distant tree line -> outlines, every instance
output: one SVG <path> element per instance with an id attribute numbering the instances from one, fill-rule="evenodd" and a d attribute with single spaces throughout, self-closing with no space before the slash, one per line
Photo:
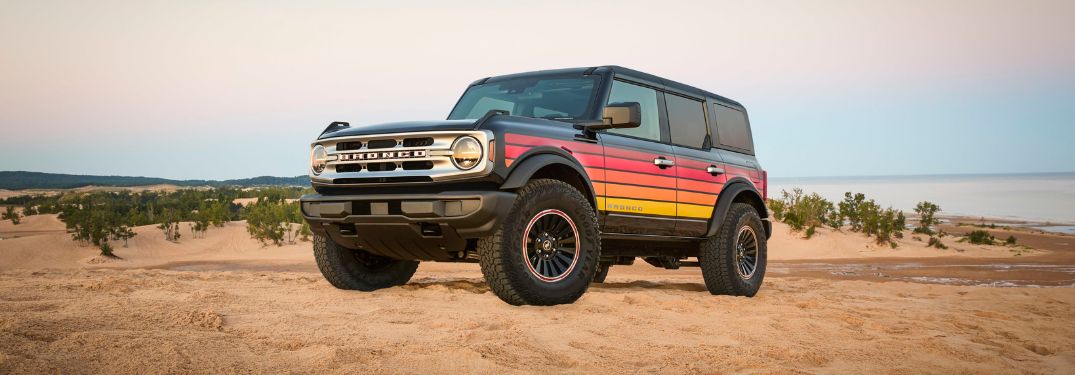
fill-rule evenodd
<path id="1" fill-rule="evenodd" d="M 168 241 L 180 241 L 181 223 L 186 223 L 194 238 L 203 237 L 210 228 L 223 226 L 230 221 L 249 219 L 257 229 L 249 231 L 253 237 L 264 243 L 270 242 L 280 245 L 285 242 L 292 243 L 298 238 L 308 236 L 309 228 L 304 225 L 296 203 L 287 202 L 299 198 L 307 189 L 292 187 L 269 187 L 254 189 L 217 188 L 211 189 L 185 189 L 172 192 L 66 192 L 61 194 L 14 197 L 0 201 L 10 206 L 3 213 L 4 220 L 19 220 L 11 205 L 24 206 L 24 214 L 58 214 L 74 240 L 86 245 L 98 247 L 103 255 L 112 256 L 112 241 L 123 241 L 124 245 L 137 234 L 131 229 L 137 226 L 154 225 L 161 230 Z M 244 207 L 233 202 L 240 198 L 257 198 L 257 203 Z"/>
<path id="2" fill-rule="evenodd" d="M 177 180 L 147 177 L 78 175 L 35 172 L 19 171 L 0 171 L 0 189 L 20 190 L 25 189 L 67 189 L 88 186 L 104 186 L 127 187 L 167 184 L 179 186 L 194 187 L 200 186 L 223 187 L 255 187 L 278 186 L 309 187 L 309 176 L 279 177 L 265 176 L 242 179 L 220 180 Z"/>

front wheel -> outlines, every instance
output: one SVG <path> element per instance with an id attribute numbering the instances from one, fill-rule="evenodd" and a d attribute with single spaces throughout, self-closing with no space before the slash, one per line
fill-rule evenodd
<path id="1" fill-rule="evenodd" d="M 593 283 L 604 283 L 612 265 L 611 263 L 600 263 L 597 271 L 593 279 Z"/>
<path id="2" fill-rule="evenodd" d="M 766 266 L 766 237 L 760 218 L 753 206 L 743 203 L 734 203 L 729 210 L 717 235 L 710 237 L 702 243 L 699 254 L 699 261 L 707 289 L 714 295 L 754 296 L 759 290 L 763 280 Z"/>
<path id="3" fill-rule="evenodd" d="M 325 235 L 315 234 L 313 240 L 314 255 L 318 267 L 326 279 L 334 286 L 340 289 L 351 290 L 370 291 L 405 284 L 413 275 L 419 265 L 418 261 L 399 260 L 374 254 L 361 250 L 342 247 Z"/>
<path id="4" fill-rule="evenodd" d="M 490 287 L 499 298 L 512 305 L 554 305 L 574 302 L 585 292 L 593 279 L 600 253 L 600 242 L 596 217 L 593 208 L 580 192 L 570 185 L 559 180 L 539 179 L 530 182 L 521 189 L 509 213 L 494 234 L 479 241 L 478 249 L 482 271 Z"/>

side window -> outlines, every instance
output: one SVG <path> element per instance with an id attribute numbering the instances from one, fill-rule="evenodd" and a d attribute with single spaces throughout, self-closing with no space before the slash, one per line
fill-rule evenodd
<path id="1" fill-rule="evenodd" d="M 665 98 L 672 143 L 678 145 L 696 148 L 704 148 L 707 134 L 704 103 L 702 102 L 668 93 Z"/>
<path id="2" fill-rule="evenodd" d="M 746 117 L 744 113 L 736 109 L 717 104 L 712 105 L 716 129 L 715 134 L 720 145 L 725 146 L 744 151 L 753 152 L 753 146 L 749 126 Z"/>
<path id="3" fill-rule="evenodd" d="M 642 138 L 657 141 L 661 140 L 660 131 L 659 114 L 656 90 L 620 81 L 614 81 L 609 96 L 608 103 L 627 102 L 636 102 L 640 104 L 642 123 L 638 128 L 608 129 L 608 133 L 618 134 Z"/>

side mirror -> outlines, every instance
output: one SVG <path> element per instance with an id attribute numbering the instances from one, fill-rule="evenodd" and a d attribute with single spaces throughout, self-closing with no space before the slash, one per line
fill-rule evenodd
<path id="1" fill-rule="evenodd" d="M 589 130 L 597 130 L 619 128 L 632 128 L 639 127 L 642 121 L 640 104 L 636 102 L 620 102 L 618 103 L 610 103 L 604 108 L 601 123 L 588 126 Z"/>

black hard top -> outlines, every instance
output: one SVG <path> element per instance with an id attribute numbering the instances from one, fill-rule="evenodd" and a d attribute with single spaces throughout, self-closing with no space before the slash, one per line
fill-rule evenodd
<path id="1" fill-rule="evenodd" d="M 610 74 L 621 75 L 658 84 L 674 90 L 697 96 L 707 97 L 736 107 L 744 108 L 739 102 L 689 85 L 625 67 L 612 65 L 587 67 L 556 69 L 526 72 L 490 77 L 474 81 L 472 85 L 505 80 L 515 78 L 548 75 L 597 74 Z"/>

